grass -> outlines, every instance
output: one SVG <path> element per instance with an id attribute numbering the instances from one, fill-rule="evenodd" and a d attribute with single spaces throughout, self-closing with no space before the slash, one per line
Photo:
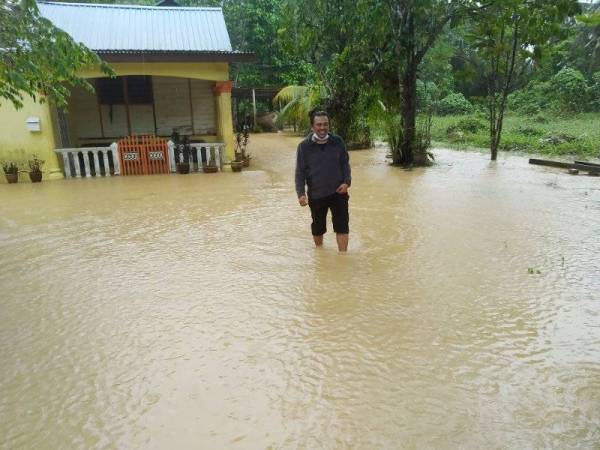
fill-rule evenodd
<path id="1" fill-rule="evenodd" d="M 581 159 L 587 159 L 600 158 L 600 113 L 588 113 L 564 117 L 547 115 L 529 116 L 521 116 L 509 114 L 504 121 L 500 151 L 512 151 L 524 153 L 532 153 L 553 156 L 574 156 Z M 489 151 L 489 135 L 488 124 L 483 115 L 471 115 L 467 116 L 442 116 L 434 117 L 431 132 L 433 142 L 459 149 L 465 149 L 474 147 Z M 461 124 L 471 124 L 480 122 L 482 126 L 475 132 L 461 131 Z M 448 133 L 448 128 L 454 126 L 456 131 Z"/>

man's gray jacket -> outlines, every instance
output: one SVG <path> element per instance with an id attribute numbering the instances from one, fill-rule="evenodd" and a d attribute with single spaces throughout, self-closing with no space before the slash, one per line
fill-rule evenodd
<path id="1" fill-rule="evenodd" d="M 319 144 L 313 141 L 312 133 L 298 145 L 295 178 L 296 191 L 299 198 L 306 194 L 305 187 L 308 186 L 308 199 L 316 199 L 326 197 L 335 193 L 336 189 L 343 183 L 351 185 L 351 171 L 349 163 L 349 156 L 343 141 L 339 136 L 330 134 L 326 144 Z"/>

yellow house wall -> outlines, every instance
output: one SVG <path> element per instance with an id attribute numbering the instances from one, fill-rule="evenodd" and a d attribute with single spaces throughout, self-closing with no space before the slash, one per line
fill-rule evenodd
<path id="1" fill-rule="evenodd" d="M 227 81 L 229 78 L 229 67 L 228 63 L 110 63 L 110 66 L 114 71 L 117 76 L 134 75 L 149 75 L 171 77 L 178 77 L 216 81 Z M 94 78 L 107 76 L 97 68 L 91 68 L 86 70 L 81 71 L 80 74 L 83 78 Z"/>
<path id="2" fill-rule="evenodd" d="M 11 103 L 3 99 L 0 105 L 0 161 L 12 161 L 17 163 L 21 166 L 21 170 L 28 171 L 27 161 L 35 154 L 39 158 L 46 161 L 43 167 L 44 179 L 63 178 L 58 158 L 54 151 L 55 145 L 54 128 L 49 104 L 35 102 L 32 98 L 26 97 L 24 101 L 24 106 L 20 109 L 15 109 Z M 28 130 L 26 123 L 27 117 L 36 117 L 40 118 L 41 132 L 32 132 Z M 19 181 L 29 181 L 28 174 L 23 172 L 19 174 Z M 0 183 L 6 183 L 5 177 L 0 174 Z"/>

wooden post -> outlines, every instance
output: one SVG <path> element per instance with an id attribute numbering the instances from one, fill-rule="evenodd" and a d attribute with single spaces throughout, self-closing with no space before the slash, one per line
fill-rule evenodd
<path id="1" fill-rule="evenodd" d="M 105 136 L 103 123 L 102 112 L 100 97 L 98 86 L 98 80 L 97 77 L 94 81 L 94 85 L 96 96 L 98 110 L 100 122 L 101 133 L 101 137 L 104 138 Z"/>
<path id="2" fill-rule="evenodd" d="M 189 103 L 190 109 L 191 123 L 192 135 L 195 135 L 194 122 L 193 102 L 192 97 L 192 88 L 191 79 L 188 78 L 188 85 Z"/>
<path id="3" fill-rule="evenodd" d="M 124 97 L 127 121 L 128 135 L 132 135 L 131 124 L 130 114 L 129 107 L 128 91 L 127 84 L 127 78 L 125 75 L 122 79 L 124 93 Z"/>
<path id="4" fill-rule="evenodd" d="M 252 92 L 253 110 L 253 129 L 256 129 L 257 112 L 256 109 L 256 101 L 255 90 L 253 87 Z"/>

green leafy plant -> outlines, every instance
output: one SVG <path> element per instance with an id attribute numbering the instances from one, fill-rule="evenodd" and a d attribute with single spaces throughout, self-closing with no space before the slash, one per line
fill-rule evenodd
<path id="1" fill-rule="evenodd" d="M 14 175 L 18 174 L 19 170 L 19 168 L 17 164 L 13 162 L 9 161 L 6 161 L 2 163 L 3 170 L 5 174 L 14 174 Z"/>
<path id="2" fill-rule="evenodd" d="M 288 123 L 299 126 L 301 130 L 310 128 L 309 116 L 309 112 L 323 100 L 326 96 L 325 88 L 321 85 L 316 84 L 307 86 L 291 85 L 285 87 L 279 91 L 273 100 L 273 105 L 284 105 L 279 114 L 277 120 L 278 125 L 282 125 Z"/>
<path id="3" fill-rule="evenodd" d="M 30 170 L 30 172 L 34 173 L 38 173 L 42 171 L 41 170 L 45 161 L 40 159 L 34 154 L 32 157 L 33 159 L 29 160 L 28 163 Z"/>
<path id="4" fill-rule="evenodd" d="M 463 119 L 462 119 L 448 127 L 446 132 L 448 136 L 458 131 L 465 133 L 476 133 L 482 130 L 486 129 L 487 125 L 479 119 L 475 117 L 468 117 Z"/>
<path id="5" fill-rule="evenodd" d="M 235 142 L 235 161 L 242 161 L 246 158 L 251 158 L 247 153 L 247 147 L 249 140 L 249 125 L 244 125 L 241 130 L 236 133 Z"/>
<path id="6" fill-rule="evenodd" d="M 462 93 L 452 93 L 442 99 L 439 103 L 439 113 L 443 115 L 454 114 L 468 114 L 473 112 L 474 108 L 472 104 L 466 99 Z"/>
<path id="7" fill-rule="evenodd" d="M 561 110 L 578 112 L 583 110 L 586 106 L 584 99 L 587 98 L 587 82 L 581 71 L 567 67 L 560 70 L 551 80 L 551 84 L 560 101 Z"/>

